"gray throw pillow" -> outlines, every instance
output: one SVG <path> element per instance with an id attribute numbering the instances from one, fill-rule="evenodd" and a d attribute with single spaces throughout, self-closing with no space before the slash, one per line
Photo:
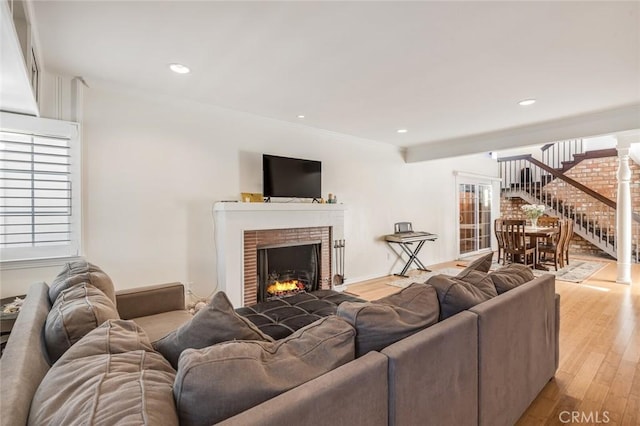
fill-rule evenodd
<path id="1" fill-rule="evenodd" d="M 153 350 L 144 331 L 132 321 L 110 320 L 88 334 L 62 356 L 50 369 L 38 387 L 31 403 L 28 425 L 113 425 L 117 424 L 178 425 L 178 420 L 172 393 L 175 371 L 164 358 Z"/>
<path id="2" fill-rule="evenodd" d="M 456 277 L 462 279 L 472 272 L 472 271 L 485 272 L 485 273 L 489 271 L 492 264 L 493 252 L 491 252 L 475 260 L 459 273 Z"/>
<path id="3" fill-rule="evenodd" d="M 51 303 L 54 303 L 60 293 L 64 290 L 70 288 L 79 283 L 86 282 L 101 290 L 114 304 L 116 304 L 115 289 L 112 281 L 108 275 L 102 271 L 99 267 L 83 260 L 71 262 L 66 263 L 61 272 L 56 277 L 51 284 L 49 290 L 49 296 Z"/>
<path id="4" fill-rule="evenodd" d="M 440 304 L 440 319 L 443 320 L 464 310 L 468 309 L 497 295 L 492 282 L 488 275 L 483 273 L 477 272 L 473 283 L 455 277 L 451 277 L 444 275 L 437 275 L 428 279 L 427 283 L 433 286 L 436 290 Z M 478 278 L 478 274 L 486 275 L 482 278 Z M 469 274 L 466 278 L 471 278 Z"/>
<path id="5" fill-rule="evenodd" d="M 326 373 L 354 359 L 355 343 L 355 330 L 345 321 L 335 316 L 330 316 L 321 319 L 276 342 L 236 341 L 222 343 L 198 350 L 186 349 L 180 358 L 178 371 L 174 385 L 174 395 L 181 425 L 211 425 L 237 414 Z M 295 417 L 290 421 L 295 425 Z"/>
<path id="6" fill-rule="evenodd" d="M 56 299 L 47 317 L 45 325 L 45 340 L 50 359 L 54 362 L 72 346 L 88 333 L 99 326 L 105 321 L 111 319 L 120 319 L 115 305 L 103 292 L 87 283 L 81 283 L 61 292 Z"/>
<path id="7" fill-rule="evenodd" d="M 381 299 L 371 302 L 343 302 L 338 306 L 337 315 L 345 319 L 356 328 L 356 356 L 359 357 L 373 350 L 379 351 L 387 346 L 430 326 L 438 321 L 440 308 L 436 291 L 431 285 L 414 283 L 399 292 Z"/>
<path id="8" fill-rule="evenodd" d="M 523 265 L 511 264 L 489 274 L 489 276 L 493 283 L 498 294 L 501 294 L 532 280 L 535 278 L 531 269 Z"/>
<path id="9" fill-rule="evenodd" d="M 182 351 L 189 348 L 200 349 L 217 343 L 234 340 L 255 340 L 273 342 L 272 338 L 262 332 L 252 322 L 236 313 L 231 303 L 224 292 L 217 292 L 209 304 L 194 315 L 193 319 L 154 343 L 154 347 L 176 368 Z"/>

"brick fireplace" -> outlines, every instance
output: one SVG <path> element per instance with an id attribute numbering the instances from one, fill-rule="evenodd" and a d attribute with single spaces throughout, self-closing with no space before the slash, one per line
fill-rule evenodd
<path id="1" fill-rule="evenodd" d="M 340 204 L 287 203 L 251 203 L 219 202 L 213 206 L 217 269 L 217 289 L 225 291 L 235 308 L 256 303 L 258 299 L 257 283 L 258 249 L 265 246 L 281 246 L 311 243 L 319 243 L 319 287 L 325 289 L 332 288 L 332 278 L 336 272 L 332 249 L 334 240 L 344 239 L 344 216 L 345 206 Z"/>
<path id="2" fill-rule="evenodd" d="M 320 244 L 319 257 L 319 287 L 323 289 L 331 289 L 331 227 L 324 227 L 317 227 L 295 228 L 264 230 L 250 230 L 244 232 L 244 305 L 251 305 L 259 301 L 258 292 L 258 250 L 262 247 L 291 247 L 300 244 Z"/>

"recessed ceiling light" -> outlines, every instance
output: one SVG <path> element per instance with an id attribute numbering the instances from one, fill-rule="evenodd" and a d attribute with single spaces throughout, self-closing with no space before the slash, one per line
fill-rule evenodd
<path id="1" fill-rule="evenodd" d="M 169 68 L 174 72 L 180 74 L 186 74 L 190 72 L 190 70 L 187 66 L 177 63 L 173 63 L 169 65 Z"/>
<path id="2" fill-rule="evenodd" d="M 517 103 L 521 106 L 528 106 L 533 104 L 537 101 L 534 99 L 527 99 L 520 101 Z"/>
<path id="3" fill-rule="evenodd" d="M 303 115 L 297 115 L 297 118 L 299 119 L 303 119 L 306 117 Z"/>
<path id="4" fill-rule="evenodd" d="M 406 133 L 409 131 L 406 129 L 399 129 L 398 128 L 397 133 Z"/>

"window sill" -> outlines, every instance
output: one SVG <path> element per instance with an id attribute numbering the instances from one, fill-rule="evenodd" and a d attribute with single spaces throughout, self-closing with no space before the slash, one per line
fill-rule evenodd
<path id="1" fill-rule="evenodd" d="M 41 259 L 21 260 L 0 261 L 0 271 L 38 268 L 62 266 L 66 263 L 84 259 L 82 256 L 68 256 L 66 257 L 62 257 Z"/>

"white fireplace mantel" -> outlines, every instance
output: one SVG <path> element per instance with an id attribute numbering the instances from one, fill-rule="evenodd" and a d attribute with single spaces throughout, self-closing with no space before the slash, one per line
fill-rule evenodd
<path id="1" fill-rule="evenodd" d="M 232 202 L 216 202 L 213 207 L 217 264 L 218 289 L 225 292 L 235 307 L 243 307 L 244 293 L 244 269 L 243 265 L 244 253 L 244 231 L 329 226 L 331 230 L 333 239 L 344 239 L 344 213 L 346 206 L 342 204 L 290 203 L 254 203 Z"/>

